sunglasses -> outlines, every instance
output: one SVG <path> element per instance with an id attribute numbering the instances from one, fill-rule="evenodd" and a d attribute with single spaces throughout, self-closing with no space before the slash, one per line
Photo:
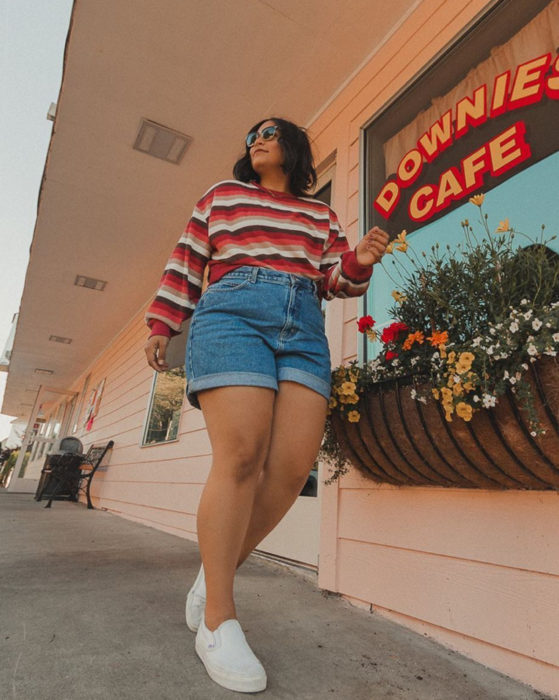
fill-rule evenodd
<path id="1" fill-rule="evenodd" d="M 277 134 L 279 127 L 276 125 L 266 127 L 259 132 L 254 131 L 249 133 L 246 138 L 246 144 L 248 148 L 251 148 L 255 143 L 260 136 L 264 141 L 272 140 Z"/>

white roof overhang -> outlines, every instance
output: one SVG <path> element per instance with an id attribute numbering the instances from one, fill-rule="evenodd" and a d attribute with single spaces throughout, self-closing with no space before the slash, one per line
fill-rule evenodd
<path id="1" fill-rule="evenodd" d="M 98 0 L 74 3 L 65 52 L 63 78 L 39 197 L 38 212 L 2 409 L 4 413 L 28 418 L 30 398 L 46 378 L 35 373 L 36 368 L 53 370 L 47 384 L 67 389 L 152 295 L 171 249 L 180 235 L 197 199 L 214 182 L 231 176 L 232 165 L 242 152 L 244 132 L 256 121 L 272 114 L 307 125 L 340 87 L 420 2 L 407 0 L 247 0 L 160 0 L 153 2 Z M 132 149 L 143 117 L 188 135 L 192 140 L 180 165 L 173 164 Z M 78 274 L 108 282 L 103 292 L 73 285 Z M 49 340 L 51 335 L 73 339 L 68 345 Z"/>

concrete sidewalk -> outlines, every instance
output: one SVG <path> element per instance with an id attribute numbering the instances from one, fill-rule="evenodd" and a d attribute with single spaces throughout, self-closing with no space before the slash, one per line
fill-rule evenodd
<path id="1" fill-rule="evenodd" d="M 196 544 L 99 510 L 89 511 L 82 505 L 56 500 L 50 510 L 27 494 L 13 494 L 0 490 L 1 552 L 0 601 L 1 660 L 0 691 L 1 699 L 34 700 L 130 699 L 139 700 L 215 700 L 251 696 L 228 691 L 211 682 L 194 651 L 194 634 L 187 629 L 184 618 L 185 595 L 200 566 Z M 533 700 L 547 697 L 391 622 L 353 607 L 337 597 L 325 597 L 313 582 L 279 565 L 251 556 L 238 572 L 235 585 L 238 614 L 249 642 L 268 672 L 268 689 L 257 696 L 268 699 L 407 700 Z"/>

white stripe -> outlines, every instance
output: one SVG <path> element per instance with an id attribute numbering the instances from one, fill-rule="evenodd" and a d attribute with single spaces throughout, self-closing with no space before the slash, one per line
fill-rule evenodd
<path id="1" fill-rule="evenodd" d="M 309 255 L 309 253 L 300 247 L 281 246 L 277 244 L 273 245 L 251 246 L 238 246 L 232 244 L 222 246 L 211 258 L 217 260 L 225 260 L 235 255 L 241 254 L 250 257 L 261 255 L 268 256 L 278 254 L 283 257 L 295 258 L 310 262 L 313 266 L 317 267 L 320 263 L 320 257 L 315 255 Z"/>
<path id="2" fill-rule="evenodd" d="M 224 228 L 228 231 L 234 232 L 243 230 L 250 226 L 270 227 L 284 231 L 290 231 L 303 233 L 312 236 L 316 243 L 322 245 L 324 241 L 328 238 L 329 231 L 317 229 L 313 230 L 309 226 L 309 224 L 302 225 L 298 222 L 278 221 L 270 217 L 261 217 L 254 215 L 246 215 L 241 219 L 234 221 L 229 220 L 226 218 L 220 219 L 212 217 L 210 224 L 210 235 L 220 228 Z"/>
<path id="3" fill-rule="evenodd" d="M 206 245 L 197 238 L 190 234 L 183 234 L 178 242 L 188 246 L 186 247 L 195 251 L 203 256 L 207 258 L 209 255 L 210 248 L 209 245 Z"/>
<path id="4" fill-rule="evenodd" d="M 181 307 L 193 309 L 196 306 L 185 297 L 176 296 L 176 295 L 164 288 L 160 288 L 157 293 L 157 297 L 161 297 L 173 302 Z"/>

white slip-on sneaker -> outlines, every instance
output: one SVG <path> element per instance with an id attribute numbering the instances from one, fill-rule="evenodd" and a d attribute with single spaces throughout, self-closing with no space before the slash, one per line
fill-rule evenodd
<path id="1" fill-rule="evenodd" d="M 206 591 L 204 570 L 202 565 L 200 569 L 193 585 L 187 595 L 185 608 L 186 624 L 191 631 L 196 632 L 203 617 L 205 609 L 206 599 Z"/>
<path id="2" fill-rule="evenodd" d="M 216 630 L 209 631 L 202 617 L 196 637 L 195 646 L 196 652 L 202 661 L 210 678 L 220 685 L 230 690 L 241 692 L 257 692 L 265 690 L 267 682 L 266 672 L 262 665 L 249 646 L 240 624 L 237 619 L 229 619 L 220 624 Z"/>

